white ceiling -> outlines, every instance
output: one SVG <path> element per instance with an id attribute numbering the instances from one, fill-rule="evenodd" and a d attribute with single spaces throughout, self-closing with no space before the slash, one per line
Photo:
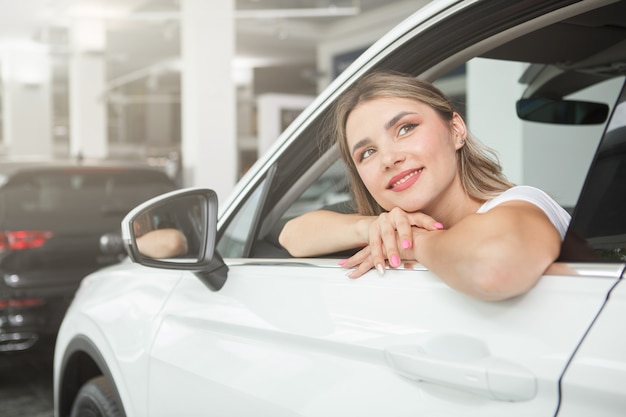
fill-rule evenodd
<path id="1" fill-rule="evenodd" d="M 178 13 L 181 0 L 0 0 L 0 45 L 20 43 L 33 43 L 47 45 L 62 66 L 69 52 L 67 27 L 78 17 L 90 17 L 105 18 L 106 34 L 107 77 L 109 81 L 120 82 L 152 67 L 177 58 L 179 54 L 179 26 Z M 316 45 L 326 25 L 357 14 L 394 3 L 388 0 L 235 0 L 236 32 L 236 62 L 262 61 L 273 65 L 314 64 Z"/>

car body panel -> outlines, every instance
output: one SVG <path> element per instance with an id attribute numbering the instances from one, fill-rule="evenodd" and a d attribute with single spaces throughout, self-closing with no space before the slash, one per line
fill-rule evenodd
<path id="1" fill-rule="evenodd" d="M 573 352 L 603 305 L 608 293 L 617 281 L 620 272 L 609 266 L 597 269 L 596 276 L 577 276 L 576 265 L 561 265 L 569 274 L 546 275 L 527 296 L 496 303 L 476 300 L 453 291 L 429 272 L 417 266 L 415 270 L 388 271 L 383 279 L 372 271 L 357 281 L 345 277 L 345 271 L 326 259 L 292 263 L 279 260 L 227 260 L 230 269 L 228 281 L 220 291 L 212 291 L 191 273 L 173 273 L 126 263 L 96 273 L 83 282 L 74 308 L 82 312 L 64 321 L 62 334 L 70 334 L 71 326 L 81 329 L 82 335 L 110 351 L 101 354 L 118 358 L 119 368 L 110 369 L 129 415 L 193 415 L 193 410 L 215 407 L 227 415 L 380 415 L 385 409 L 393 415 L 423 413 L 434 407 L 452 414 L 475 415 L 553 415 L 558 405 L 558 380 Z M 450 381 L 418 382 L 401 375 L 403 369 L 394 369 L 387 356 L 398 347 L 421 347 L 444 342 L 453 363 L 470 350 L 469 362 L 485 354 L 528 370 L 538 391 L 523 401 L 502 401 L 480 392 L 452 387 Z M 56 347 L 62 351 L 69 339 L 63 339 Z M 89 299 L 90 306 L 81 305 L 80 299 Z M 142 402 L 150 405 L 144 414 Z M 350 411 L 340 409 L 349 403 Z"/>
<path id="2" fill-rule="evenodd" d="M 562 389 L 564 401 L 559 413 L 559 417 L 574 417 L 594 415 L 613 416 L 617 417 L 623 415 L 626 409 L 626 344 L 623 339 L 623 333 L 615 330 L 623 328 L 623 322 L 626 315 L 626 281 L 623 277 L 611 292 L 608 301 L 576 353 L 563 378 Z"/>
<path id="3" fill-rule="evenodd" d="M 107 360 L 108 371 L 116 382 L 116 388 L 126 409 L 127 415 L 140 415 L 146 401 L 148 384 L 144 376 L 148 374 L 150 352 L 153 339 L 158 330 L 159 323 L 158 316 L 164 304 L 180 279 L 181 272 L 142 267 L 127 260 L 119 264 L 105 268 L 82 281 L 75 299 L 67 311 L 72 320 L 64 320 L 56 343 L 66 354 L 62 356 L 55 356 L 55 368 L 62 368 L 61 363 L 67 363 L 76 352 L 68 347 L 77 339 L 83 339 L 97 347 L 102 358 L 119 357 L 120 363 L 111 363 Z M 101 274 L 106 274 L 106 279 L 97 279 Z M 70 314 L 74 311 L 80 311 L 80 314 Z M 110 334 L 116 334 L 111 339 Z"/>

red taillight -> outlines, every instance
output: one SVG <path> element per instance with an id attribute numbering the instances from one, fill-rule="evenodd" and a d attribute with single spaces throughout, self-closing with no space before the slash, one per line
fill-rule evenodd
<path id="1" fill-rule="evenodd" d="M 49 231 L 33 231 L 22 230 L 18 231 L 6 231 L 0 232 L 0 252 L 8 250 L 21 250 L 35 248 L 39 247 L 52 237 L 53 233 Z"/>
<path id="2" fill-rule="evenodd" d="M 23 299 L 18 299 L 0 300 L 0 309 L 24 307 L 35 307 L 39 306 L 43 304 L 43 300 L 40 298 L 27 298 Z"/>

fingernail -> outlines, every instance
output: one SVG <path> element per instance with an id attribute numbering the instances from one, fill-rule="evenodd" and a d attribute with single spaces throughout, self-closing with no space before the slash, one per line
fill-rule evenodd
<path id="1" fill-rule="evenodd" d="M 390 259 L 390 263 L 392 267 L 396 267 L 400 265 L 400 259 L 395 255 L 393 255 Z"/>
<path id="2" fill-rule="evenodd" d="M 343 259 L 339 261 L 338 264 L 339 266 L 343 266 L 347 261 L 347 259 Z"/>
<path id="3" fill-rule="evenodd" d="M 381 264 L 377 264 L 376 267 L 376 269 L 381 276 L 384 275 L 385 271 L 385 269 L 383 265 Z"/>
<path id="4" fill-rule="evenodd" d="M 433 225 L 436 229 L 440 230 L 444 229 L 444 225 L 442 223 L 438 222 L 437 222 Z"/>
<path id="5" fill-rule="evenodd" d="M 411 247 L 412 246 L 412 242 L 409 240 L 403 240 L 402 243 L 402 247 L 403 249 L 407 249 Z"/>

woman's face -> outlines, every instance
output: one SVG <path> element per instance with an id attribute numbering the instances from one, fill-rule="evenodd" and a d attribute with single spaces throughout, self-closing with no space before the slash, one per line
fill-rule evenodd
<path id="1" fill-rule="evenodd" d="M 347 144 L 359 175 L 370 193 L 384 209 L 389 210 L 397 206 L 408 212 L 423 211 L 432 215 L 439 205 L 454 204 L 456 193 L 463 193 L 457 172 L 456 151 L 462 146 L 461 139 L 466 137 L 466 129 L 463 120 L 456 112 L 451 121 L 445 121 L 430 106 L 414 100 L 402 98 L 378 98 L 359 104 L 349 115 L 346 125 Z"/>

